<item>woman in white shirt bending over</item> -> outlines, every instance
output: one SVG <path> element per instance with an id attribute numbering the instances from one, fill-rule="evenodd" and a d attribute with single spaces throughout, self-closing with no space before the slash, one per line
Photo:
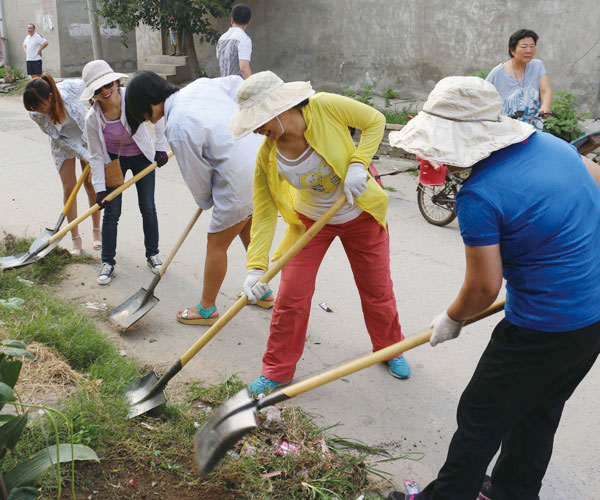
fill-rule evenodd
<path id="1" fill-rule="evenodd" d="M 239 141 L 234 141 L 228 130 L 229 122 L 238 109 L 235 92 L 243 80 L 238 75 L 221 78 L 200 78 L 180 90 L 155 73 L 143 70 L 134 76 L 127 86 L 127 114 L 132 130 L 144 128 L 143 122 L 147 120 L 156 123 L 164 118 L 166 136 L 175 155 L 184 180 L 197 205 L 204 210 L 213 209 L 208 231 L 202 294 L 196 305 L 177 312 L 177 321 L 189 325 L 210 325 L 215 323 L 219 316 L 216 305 L 216 300 L 227 271 L 227 249 L 238 235 L 246 249 L 249 245 L 252 210 L 252 182 L 257 152 L 262 142 L 262 138 L 249 136 Z M 257 305 L 266 308 L 272 307 L 273 301 L 271 294 L 265 294 Z"/>
<path id="2" fill-rule="evenodd" d="M 66 202 L 76 183 L 76 158 L 79 158 L 81 163 L 89 163 L 90 159 L 86 144 L 85 121 L 87 109 L 79 100 L 85 83 L 80 79 L 68 79 L 56 84 L 51 75 L 44 73 L 41 77 L 29 81 L 24 90 L 23 102 L 31 117 L 49 138 L 53 160 L 62 182 L 64 204 Z M 95 212 L 92 216 L 93 230 L 93 248 L 98 251 L 101 247 L 100 214 Z M 82 242 L 77 225 L 71 230 L 72 242 L 71 254 L 82 255 Z M 84 183 L 90 206 L 95 204 L 96 194 L 89 176 Z M 69 222 L 77 218 L 77 201 L 75 198 L 66 217 Z"/>
<path id="3" fill-rule="evenodd" d="M 95 60 L 86 64 L 82 74 L 85 85 L 81 100 L 93 99 L 94 103 L 88 113 L 85 124 L 88 137 L 91 156 L 92 181 L 97 192 L 96 202 L 104 209 L 102 232 L 102 267 L 97 279 L 98 284 L 105 285 L 111 282 L 114 273 L 117 237 L 117 226 L 121 212 L 122 194 L 107 203 L 103 201 L 107 194 L 117 187 L 106 187 L 104 165 L 118 158 L 123 176 L 130 169 L 135 176 L 155 160 L 160 168 L 168 160 L 162 122 L 157 123 L 155 127 L 156 146 L 145 127 L 141 127 L 133 134 L 128 124 L 125 113 L 125 88 L 119 86 L 119 80 L 127 75 L 115 72 L 104 60 Z M 146 261 L 152 272 L 158 273 L 162 263 L 158 257 L 158 244 L 159 238 L 158 223 L 154 199 L 155 185 L 155 173 L 154 170 L 136 182 L 139 208 L 142 215 Z"/>

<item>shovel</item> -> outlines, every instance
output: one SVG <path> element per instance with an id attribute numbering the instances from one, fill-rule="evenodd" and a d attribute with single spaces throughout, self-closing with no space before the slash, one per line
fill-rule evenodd
<path id="1" fill-rule="evenodd" d="M 49 246 L 45 245 L 53 235 L 57 233 L 71 207 L 71 206 L 77 195 L 80 188 L 90 171 L 90 165 L 86 164 L 79 179 L 71 192 L 54 228 L 45 228 L 37 239 L 31 245 L 27 253 L 9 257 L 0 257 L 0 269 L 23 266 L 29 264 L 28 259 L 21 258 L 27 255 L 39 255 L 40 258 L 46 255 L 58 244 L 59 240 L 56 240 L 55 243 Z M 44 248 L 43 252 L 40 251 Z"/>
<path id="2" fill-rule="evenodd" d="M 243 294 L 185 353 L 179 358 L 160 379 L 154 371 L 128 385 L 125 395 L 131 406 L 127 418 L 132 418 L 142 414 L 166 402 L 166 396 L 163 390 L 169 381 L 248 303 L 247 295 Z M 341 196 L 301 237 L 273 266 L 268 269 L 259 282 L 268 283 L 320 230 L 346 202 L 345 196 Z"/>
<path id="3" fill-rule="evenodd" d="M 122 331 L 126 330 L 141 318 L 157 304 L 160 300 L 152 293 L 161 279 L 165 272 L 202 212 L 202 208 L 198 208 L 160 269 L 158 274 L 155 275 L 148 289 L 142 288 L 108 314 L 108 318 Z"/>
<path id="4" fill-rule="evenodd" d="M 60 240 L 66 234 L 74 227 L 100 209 L 99 205 L 95 204 L 69 224 L 46 241 L 42 242 L 34 251 L 29 251 L 22 254 L 0 258 L 0 270 L 19 267 L 31 264 L 43 257 L 53 249 Z M 136 175 L 107 195 L 105 199 L 106 202 L 110 201 L 147 174 L 154 170 L 157 166 L 156 162 L 153 162 Z M 168 156 L 172 157 L 173 153 L 169 151 Z"/>
<path id="5" fill-rule="evenodd" d="M 72 205 L 72 204 L 76 197 L 81 186 L 87 177 L 90 171 L 90 166 L 88 162 L 83 170 L 81 175 L 68 198 L 66 203 L 60 215 L 54 228 L 45 228 L 41 234 L 32 244 L 29 249 L 29 253 L 38 253 L 41 258 L 51 251 L 52 248 L 46 248 L 42 254 L 39 250 L 47 240 L 49 240 L 53 235 L 57 233 Z"/>
<path id="6" fill-rule="evenodd" d="M 392 345 L 297 383 L 275 391 L 259 400 L 253 398 L 246 387 L 223 404 L 196 434 L 194 440 L 195 460 L 201 475 L 206 476 L 233 445 L 243 436 L 258 426 L 257 417 L 258 410 L 281 402 L 378 363 L 383 362 L 397 355 L 427 342 L 433 333 L 431 328 Z M 484 311 L 467 319 L 465 326 L 504 309 L 505 300 L 501 299 Z"/>

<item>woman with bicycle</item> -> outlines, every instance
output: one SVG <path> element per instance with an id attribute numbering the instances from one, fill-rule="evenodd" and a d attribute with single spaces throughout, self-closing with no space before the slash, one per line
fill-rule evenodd
<path id="1" fill-rule="evenodd" d="M 390 273 L 389 241 L 386 219 L 388 196 L 366 170 L 384 134 L 385 118 L 377 110 L 346 97 L 327 93 L 315 94 L 309 82 L 284 82 L 272 72 L 264 71 L 251 76 L 240 85 L 237 94 L 240 109 L 232 118 L 230 129 L 235 140 L 255 132 L 266 137 L 258 154 L 254 177 L 254 214 L 247 260 L 248 273 L 243 290 L 252 304 L 269 292 L 268 284 L 257 283 L 268 267 L 269 255 L 279 211 L 288 226 L 285 236 L 272 257 L 276 261 L 341 196 L 346 196 L 347 202 L 320 232 L 283 268 L 279 291 L 274 306 L 267 349 L 263 359 L 262 374 L 248 388 L 257 395 L 292 380 L 303 351 L 317 272 L 328 248 L 336 237 L 340 238 L 350 262 L 361 299 L 363 313 L 374 351 L 403 340 Z M 410 367 L 402 355 L 388 361 L 391 376 L 403 379 L 410 377 Z M 362 134 L 358 147 L 352 140 L 348 127 L 361 128 Z"/>
<path id="2" fill-rule="evenodd" d="M 531 124 L 538 130 L 543 130 L 543 119 L 550 114 L 550 108 L 552 100 L 552 91 L 549 78 L 542 61 L 534 58 L 538 36 L 533 30 L 521 29 L 511 35 L 508 45 L 510 59 L 494 67 L 486 79 L 495 86 L 503 101 L 503 114 Z"/>

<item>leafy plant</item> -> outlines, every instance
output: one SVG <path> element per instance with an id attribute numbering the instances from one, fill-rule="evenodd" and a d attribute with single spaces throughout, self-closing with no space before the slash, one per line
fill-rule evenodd
<path id="1" fill-rule="evenodd" d="M 24 344 L 15 340 L 5 340 L 0 343 L 0 409 L 8 403 L 13 404 L 18 415 L 2 414 L 0 420 L 0 463 L 9 451 L 13 450 L 19 441 L 28 421 L 28 414 L 24 409 L 28 407 L 43 409 L 54 427 L 54 434 L 58 439 L 58 429 L 54 415 L 60 416 L 72 427 L 72 423 L 58 410 L 38 405 L 27 405 L 23 403 L 14 388 L 21 371 L 22 361 L 14 358 L 25 357 L 33 360 L 33 355 L 27 351 Z M 89 447 L 72 443 L 68 444 L 60 444 L 57 438 L 56 445 L 40 450 L 32 456 L 25 460 L 18 463 L 8 471 L 0 472 L 0 499 L 5 500 L 32 500 L 38 498 L 41 492 L 33 486 L 46 470 L 54 465 L 57 467 L 56 472 L 59 484 L 58 493 L 60 499 L 60 477 L 61 479 L 60 462 L 72 462 L 72 474 L 74 474 L 74 460 L 98 460 L 96 453 Z"/>
<path id="2" fill-rule="evenodd" d="M 356 97 L 356 100 L 370 106 L 373 106 L 372 100 L 373 96 L 372 92 L 373 86 L 371 85 L 365 85 L 363 88 L 362 93 L 360 96 Z"/>
<path id="3" fill-rule="evenodd" d="M 492 71 L 489 69 L 483 69 L 485 70 L 480 70 L 469 74 L 465 76 L 473 76 L 478 77 L 484 79 L 486 79 L 489 74 Z"/>
<path id="4" fill-rule="evenodd" d="M 591 116 L 587 113 L 577 113 L 576 108 L 580 105 L 568 91 L 557 91 L 551 105 L 551 109 L 552 115 L 544 121 L 544 131 L 548 132 L 569 142 L 583 135 L 584 129 L 579 125 L 583 119 Z"/>
<path id="5" fill-rule="evenodd" d="M 349 89 L 349 85 L 344 85 L 342 88 L 341 94 L 348 97 L 353 98 L 353 99 L 356 98 L 356 94 L 353 90 Z"/>
<path id="6" fill-rule="evenodd" d="M 398 96 L 398 92 L 395 91 L 390 88 L 385 88 L 387 89 L 384 89 L 383 97 L 385 98 L 385 107 L 388 108 L 391 106 L 391 100 L 396 98 Z"/>
<path id="7" fill-rule="evenodd" d="M 389 110 L 382 110 L 382 112 L 386 118 L 386 122 L 389 123 L 405 125 L 409 121 L 411 117 L 411 113 L 414 114 L 414 112 L 411 112 L 408 108 L 404 107 L 400 113 L 395 108 L 393 111 Z"/>

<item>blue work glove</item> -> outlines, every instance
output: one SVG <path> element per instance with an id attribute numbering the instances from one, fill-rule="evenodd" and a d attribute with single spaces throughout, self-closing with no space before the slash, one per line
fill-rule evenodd
<path id="1" fill-rule="evenodd" d="M 103 200 L 105 199 L 107 195 L 107 191 L 105 189 L 104 191 L 100 191 L 96 193 L 96 204 L 100 205 L 100 210 L 104 209 L 105 207 L 106 202 Z"/>
<path id="2" fill-rule="evenodd" d="M 164 151 L 156 151 L 154 160 L 159 168 L 161 167 L 168 162 L 169 158 L 166 152 Z"/>

